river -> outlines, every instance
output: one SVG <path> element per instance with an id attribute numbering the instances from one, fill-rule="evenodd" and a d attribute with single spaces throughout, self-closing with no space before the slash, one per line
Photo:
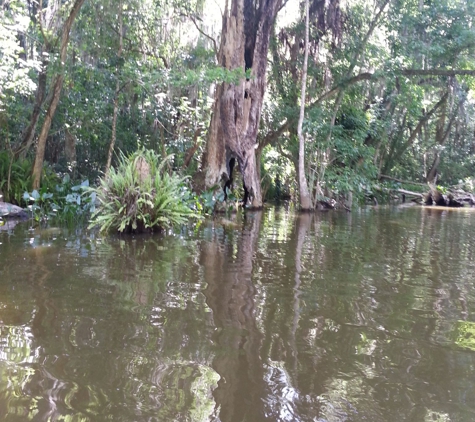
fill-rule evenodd
<path id="1" fill-rule="evenodd" d="M 280 207 L 204 221 L 165 235 L 126 237 L 103 237 L 86 231 L 30 227 L 28 222 L 0 232 L 0 421 L 56 421 L 79 422 L 122 421 L 220 421 L 224 422 L 297 421 L 475 421 L 475 214 L 471 209 L 447 210 L 413 207 L 366 208 L 349 213 L 332 212 L 300 215 Z"/>

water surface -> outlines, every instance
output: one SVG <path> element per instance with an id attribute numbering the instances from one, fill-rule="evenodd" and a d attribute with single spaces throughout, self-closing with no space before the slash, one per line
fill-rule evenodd
<path id="1" fill-rule="evenodd" d="M 27 223 L 0 232 L 0 421 L 10 421 L 276 421 L 475 421 L 475 214 L 469 210 L 438 210 L 415 208 L 370 208 L 350 213 L 293 214 L 282 208 L 212 220 L 165 236 L 139 237 L 99 237 L 87 232 L 52 229 L 30 229 Z"/>

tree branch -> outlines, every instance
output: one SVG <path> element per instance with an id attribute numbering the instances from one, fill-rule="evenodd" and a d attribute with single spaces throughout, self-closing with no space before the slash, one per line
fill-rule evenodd
<path id="1" fill-rule="evenodd" d="M 338 93 L 341 88 L 352 85 L 361 81 L 377 79 L 384 79 L 384 76 L 369 72 L 365 72 L 340 82 L 328 91 L 323 94 L 310 104 L 311 107 L 317 106 L 327 99 Z M 475 76 L 475 70 L 449 69 L 401 69 L 400 74 L 407 76 L 445 76 L 449 77 L 462 76 Z"/>
<path id="2" fill-rule="evenodd" d="M 414 130 L 410 135 L 408 139 L 405 144 L 404 149 L 405 150 L 410 146 L 411 146 L 420 130 L 421 130 L 425 122 L 427 122 L 430 118 L 441 106 L 446 100 L 448 96 L 448 95 L 447 91 L 445 93 L 440 100 L 436 103 L 432 109 L 423 116 Z"/>
<path id="3" fill-rule="evenodd" d="M 379 79 L 382 77 L 375 77 L 375 73 L 365 72 L 350 78 L 342 81 L 328 91 L 323 94 L 310 104 L 309 107 L 313 107 L 319 105 L 325 100 L 336 94 L 344 87 L 346 87 L 364 80 L 370 80 L 374 78 Z"/>
<path id="4" fill-rule="evenodd" d="M 215 55 L 217 61 L 218 59 L 218 50 L 216 40 L 212 37 L 203 31 L 199 26 L 196 21 L 196 17 L 195 17 L 191 15 L 186 15 L 193 23 L 198 31 L 205 37 L 209 39 L 213 44 L 213 48 Z"/>
<path id="5" fill-rule="evenodd" d="M 263 139 L 259 142 L 258 149 L 258 150 L 262 151 L 265 147 L 266 146 L 274 142 L 288 129 L 290 123 L 287 119 L 279 128 L 273 131 L 268 132 Z"/>
<path id="6" fill-rule="evenodd" d="M 182 169 L 187 169 L 189 166 L 194 155 L 199 147 L 200 143 L 198 139 L 202 132 L 202 128 L 197 128 L 194 133 L 193 140 L 193 144 L 186 152 L 184 160 L 182 167 Z"/>
<path id="7" fill-rule="evenodd" d="M 330 98 L 339 92 L 342 87 L 346 87 L 366 80 L 375 80 L 384 79 L 383 75 L 369 72 L 365 72 L 340 82 L 309 104 L 308 108 L 316 107 L 325 100 Z M 400 74 L 407 76 L 475 76 L 475 70 L 447 69 L 401 69 Z M 280 127 L 266 136 L 263 141 L 263 146 L 264 146 L 271 142 L 266 141 L 267 137 L 273 138 L 275 133 L 282 134 L 291 124 L 296 119 L 288 119 Z"/>
<path id="8" fill-rule="evenodd" d="M 279 154 L 288 160 L 296 166 L 296 162 L 295 157 L 294 157 L 290 154 L 282 150 L 282 146 L 279 144 L 276 145 L 276 146 L 278 150 Z"/>

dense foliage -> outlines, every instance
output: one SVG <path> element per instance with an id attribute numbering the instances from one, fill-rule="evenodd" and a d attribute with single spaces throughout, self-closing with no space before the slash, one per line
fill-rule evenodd
<path id="1" fill-rule="evenodd" d="M 173 159 L 167 165 L 171 170 L 194 176 L 201 168 L 217 84 L 223 81 L 231 83 L 250 77 L 249 68 L 228 70 L 218 66 L 221 24 L 220 9 L 204 0 L 132 1 L 88 0 L 84 2 L 11 0 L 0 2 L 0 184 L 4 199 L 21 205 L 24 191 L 32 192 L 31 172 L 34 164 L 42 161 L 35 146 L 47 119 L 53 115 L 45 144 L 43 181 L 45 172 L 69 176 L 77 184 L 84 180 L 96 181 L 107 168 L 108 157 L 117 165 L 115 150 L 122 150 L 127 157 L 141 146 Z M 307 90 L 303 128 L 305 140 L 305 172 L 314 205 L 321 199 L 353 197 L 361 201 L 381 187 L 387 176 L 414 182 L 436 181 L 449 186 L 473 178 L 475 163 L 475 112 L 473 96 L 475 69 L 475 6 L 469 0 L 401 0 L 347 1 L 332 0 L 327 2 L 310 1 Z M 277 16 L 269 49 L 268 83 L 256 145 L 263 194 L 269 199 L 284 196 L 296 197 L 298 156 L 297 124 L 304 53 L 305 12 L 294 2 L 287 2 Z M 64 33 L 73 5 L 80 7 L 65 44 Z M 50 114 L 52 98 L 58 96 L 57 110 Z"/>

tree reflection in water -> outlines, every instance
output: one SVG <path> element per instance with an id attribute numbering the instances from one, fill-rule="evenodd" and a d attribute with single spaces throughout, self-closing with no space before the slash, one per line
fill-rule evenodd
<path id="1" fill-rule="evenodd" d="M 241 229 L 224 229 L 223 234 L 215 231 L 212 240 L 203 242 L 201 249 L 201 263 L 204 269 L 204 279 L 209 283 L 204 292 L 207 303 L 213 313 L 214 323 L 217 329 L 214 339 L 216 346 L 216 356 L 211 364 L 221 378 L 213 395 L 216 401 L 216 417 L 223 421 L 258 421 L 269 420 L 294 421 L 301 420 L 295 408 L 298 397 L 298 347 L 296 339 L 301 310 L 300 290 L 302 265 L 302 252 L 307 234 L 312 221 L 312 215 L 304 214 L 297 218 L 289 240 L 289 256 L 295 267 L 286 268 L 291 281 L 293 274 L 294 284 L 289 284 L 292 300 L 282 311 L 290 314 L 283 332 L 276 336 L 271 330 L 264 334 L 259 327 L 264 311 L 257 294 L 253 264 L 258 253 L 258 244 L 261 228 L 262 213 L 246 213 L 246 219 Z M 266 355 L 276 342 L 281 346 L 280 357 L 282 364 L 273 361 Z"/>
<path id="2" fill-rule="evenodd" d="M 256 250 L 262 214 L 248 212 L 245 221 L 236 239 L 236 244 L 228 239 L 220 243 L 216 237 L 210 242 L 204 241 L 202 245 L 201 262 L 204 269 L 204 277 L 208 285 L 204 292 L 207 303 L 213 313 L 214 323 L 217 329 L 214 339 L 216 346 L 216 354 L 212 365 L 221 378 L 213 394 L 215 398 L 220 420 L 224 421 L 265 420 L 264 402 L 265 390 L 263 375 L 263 364 L 260 354 L 262 335 L 257 326 L 256 320 L 258 311 L 255 304 L 256 289 L 252 282 L 253 259 Z"/>

